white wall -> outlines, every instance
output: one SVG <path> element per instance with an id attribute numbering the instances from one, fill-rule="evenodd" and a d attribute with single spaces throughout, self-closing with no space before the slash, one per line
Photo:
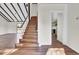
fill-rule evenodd
<path id="1" fill-rule="evenodd" d="M 0 35 L 3 34 L 7 33 L 8 29 L 7 31 L 8 28 L 7 27 L 7 22 L 1 15 L 0 17 Z"/>
<path id="2" fill-rule="evenodd" d="M 28 18 L 22 28 L 17 28 L 17 22 L 7 22 L 4 18 L 0 17 L 0 35 L 6 34 L 13 33 L 17 34 L 17 39 L 16 43 L 19 43 L 19 39 L 22 39 L 22 37 L 28 24 L 29 20 Z"/>
<path id="3" fill-rule="evenodd" d="M 0 16 L 0 49 L 5 48 L 14 48 L 17 41 L 15 40 L 17 40 L 16 27 L 16 23 L 14 22 L 7 22 L 4 18 Z"/>
<path id="4" fill-rule="evenodd" d="M 63 32 L 62 36 L 63 40 L 61 41 L 65 46 L 67 44 L 68 34 L 68 26 L 67 28 L 68 24 L 67 25 L 68 21 L 68 16 L 67 18 L 68 14 L 68 5 L 66 3 L 64 9 L 64 13 L 63 26 L 63 31 L 61 32 Z"/>
<path id="5" fill-rule="evenodd" d="M 68 4 L 68 38 L 67 43 L 68 41 L 67 45 L 76 51 L 79 52 L 79 45 L 78 47 L 79 44 L 79 4 Z M 78 19 L 75 18 L 77 18 L 78 16 Z"/>
<path id="6" fill-rule="evenodd" d="M 30 4 L 30 17 L 33 16 L 37 16 L 38 7 L 37 4 Z"/>
<path id="7" fill-rule="evenodd" d="M 47 4 L 40 4 L 42 3 L 38 4 L 38 41 L 40 45 L 51 45 L 52 38 L 51 37 L 51 32 L 52 34 L 51 29 L 52 28 L 51 25 L 52 27 L 51 20 L 51 12 L 56 10 L 57 12 L 57 10 L 60 11 L 64 11 L 64 9 L 65 5 L 63 4 L 49 4 L 45 3 Z"/>
<path id="8" fill-rule="evenodd" d="M 17 26 L 16 28 L 16 22 L 7 22 L 4 18 L 0 16 L 0 35 L 10 33 L 16 33 L 17 29 L 16 30 Z"/>
<path id="9" fill-rule="evenodd" d="M 7 26 L 8 30 L 8 33 L 17 33 L 17 23 L 15 22 L 8 22 Z"/>

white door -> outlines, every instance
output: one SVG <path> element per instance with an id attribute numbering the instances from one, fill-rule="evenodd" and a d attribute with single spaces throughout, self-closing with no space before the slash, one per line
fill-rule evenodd
<path id="1" fill-rule="evenodd" d="M 57 40 L 60 40 L 58 41 L 63 42 L 63 24 L 64 16 L 63 12 L 58 12 L 57 15 Z"/>

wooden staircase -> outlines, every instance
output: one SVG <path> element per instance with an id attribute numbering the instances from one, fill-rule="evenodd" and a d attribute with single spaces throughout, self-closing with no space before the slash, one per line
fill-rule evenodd
<path id="1" fill-rule="evenodd" d="M 37 16 L 33 16 L 32 18 L 31 16 L 31 19 L 27 27 L 27 28 L 24 33 L 23 38 L 24 39 L 20 39 L 20 43 L 15 45 L 17 46 L 15 47 L 20 48 L 27 48 L 38 47 L 37 36 Z"/>

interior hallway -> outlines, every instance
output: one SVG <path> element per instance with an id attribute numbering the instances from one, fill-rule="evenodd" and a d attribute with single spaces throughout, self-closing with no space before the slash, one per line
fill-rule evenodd
<path id="1" fill-rule="evenodd" d="M 26 30 L 24 34 L 23 39 L 20 40 L 20 45 L 19 43 L 16 47 L 16 49 L 19 49 L 14 52 L 10 54 L 9 52 L 9 55 L 46 55 L 47 52 L 49 48 L 64 48 L 66 56 L 67 55 L 77 55 L 79 54 L 68 47 L 64 45 L 60 42 L 58 41 L 56 36 L 53 34 L 52 35 L 52 45 L 48 46 L 50 45 L 45 45 L 40 47 L 38 46 L 37 35 L 36 26 L 37 22 L 34 17 L 33 19 L 32 17 L 32 19 L 29 23 L 27 27 L 29 28 L 27 29 Z M 2 50 L 3 53 L 0 53 L 2 56 L 4 54 L 4 50 L 6 49 Z M 8 54 L 7 53 L 7 55 L 8 55 Z"/>
<path id="2" fill-rule="evenodd" d="M 0 26 L 0 54 L 2 55 L 7 48 L 8 50 L 6 52 L 8 51 L 9 53 L 10 48 L 15 50 L 16 49 L 18 49 L 18 50 L 13 53 L 11 53 L 12 55 L 16 54 L 17 55 L 21 54 L 21 55 L 25 54 L 23 55 L 45 55 L 47 52 L 49 48 L 64 48 L 66 54 L 69 55 L 75 55 L 79 54 L 75 52 L 75 51 L 79 51 L 79 47 L 77 46 L 79 43 L 79 39 L 78 41 L 79 36 L 79 32 L 78 34 L 79 28 L 78 29 L 79 22 L 78 24 L 79 16 L 79 4 L 51 4 L 45 3 L 47 4 L 35 3 L 37 4 L 29 3 L 1 3 L 0 6 L 0 20 L 1 18 L 0 23 L 1 21 Z M 52 40 L 52 44 L 50 47 L 49 44 L 51 44 L 51 28 L 52 30 L 51 25 L 52 25 L 51 23 L 51 19 L 53 19 L 54 13 L 56 14 L 54 18 L 55 18 L 56 21 L 57 19 L 57 14 L 55 13 L 58 13 L 58 24 L 55 25 L 58 25 L 58 29 L 59 31 L 58 34 L 57 33 L 59 41 L 55 39 L 57 39 L 53 34 Z M 38 16 L 38 23 L 39 24 L 36 24 L 37 21 L 32 21 L 33 23 L 30 22 L 30 24 L 28 26 L 26 25 L 29 23 L 30 17 L 32 17 L 33 16 Z M 63 45 L 64 44 L 60 43 L 64 41 L 65 42 L 67 42 L 67 44 L 65 43 L 63 43 L 67 45 L 67 46 Z M 62 37 L 63 35 L 63 40 L 60 38 L 59 37 Z M 17 44 L 18 42 L 19 44 L 16 45 L 16 48 L 15 47 L 16 42 Z M 72 47 L 72 49 L 69 48 L 66 46 Z M 37 35 L 38 36 L 39 34 L 38 41 L 37 39 Z M 44 45 L 40 47 L 37 45 Z M 26 30 L 26 26 L 29 28 L 27 29 Z M 38 29 L 37 28 L 36 30 L 37 25 L 38 25 Z M 20 43 L 19 42 L 19 38 L 20 40 L 21 38 Z M 37 30 L 38 30 L 38 35 L 37 34 Z M 76 50 L 74 51 L 72 50 L 73 49 Z M 63 15 L 64 17 L 60 16 Z M 63 28 L 63 32 L 62 30 Z M 60 40 L 61 42 L 59 42 Z"/>
<path id="3" fill-rule="evenodd" d="M 23 37 L 24 38 L 20 40 L 20 44 L 19 43 L 16 47 L 16 49 L 19 49 L 14 52 L 10 54 L 9 52 L 9 55 L 46 55 L 47 52 L 49 48 L 64 48 L 66 56 L 67 55 L 77 55 L 79 54 L 68 47 L 64 45 L 60 42 L 58 41 L 56 36 L 53 34 L 52 35 L 52 45 L 48 46 L 50 45 L 46 45 L 39 47 L 38 45 L 37 38 L 34 37 L 37 37 L 37 34 L 35 34 L 36 32 L 35 33 L 36 29 L 33 28 L 36 28 L 36 25 L 33 24 L 37 24 L 35 23 L 37 22 L 33 21 L 34 19 L 30 21 L 28 25 L 28 29 L 25 29 L 29 31 L 26 31 Z M 2 55 L 5 53 L 0 53 Z M 21 43 L 23 45 L 20 45 Z M 32 32 L 31 30 L 32 28 Z M 4 51 L 3 49 L 2 51 Z M 8 55 L 8 54 L 7 53 L 7 55 Z"/>

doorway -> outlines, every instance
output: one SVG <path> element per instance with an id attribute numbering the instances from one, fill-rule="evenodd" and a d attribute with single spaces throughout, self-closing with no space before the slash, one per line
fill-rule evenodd
<path id="1" fill-rule="evenodd" d="M 64 13 L 61 11 L 53 11 L 51 14 L 51 26 L 52 24 L 51 28 L 52 26 L 51 30 L 52 34 L 51 33 L 52 37 L 52 45 L 57 43 L 54 42 L 58 41 L 63 42 L 63 25 Z"/>

